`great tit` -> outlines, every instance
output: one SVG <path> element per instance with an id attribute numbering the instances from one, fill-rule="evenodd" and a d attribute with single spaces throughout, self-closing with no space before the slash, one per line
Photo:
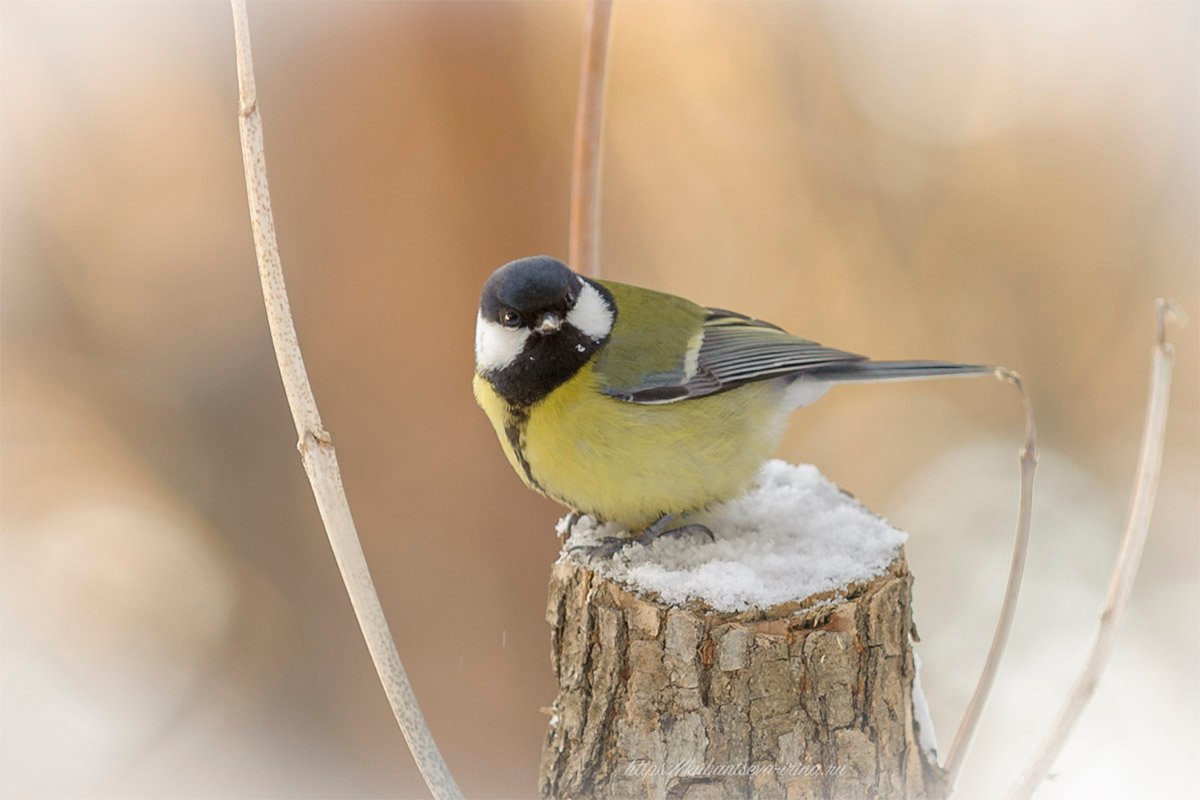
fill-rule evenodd
<path id="1" fill-rule="evenodd" d="M 732 498 L 747 487 L 781 439 L 789 413 L 820 398 L 834 383 L 991 374 L 993 367 L 930 361 L 875 361 L 788 334 L 776 325 L 723 309 L 700 306 L 678 296 L 611 281 L 585 278 L 550 256 L 514 260 L 495 271 L 483 286 L 476 327 L 474 396 L 495 429 L 510 464 L 527 486 L 581 514 L 620 524 L 629 531 L 664 531 L 670 520 Z"/>

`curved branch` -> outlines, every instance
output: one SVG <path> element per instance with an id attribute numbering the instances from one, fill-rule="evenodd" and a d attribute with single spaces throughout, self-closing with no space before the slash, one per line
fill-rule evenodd
<path id="1" fill-rule="evenodd" d="M 575 124 L 572 162 L 568 262 L 575 271 L 594 277 L 599 277 L 599 235 L 601 168 L 601 142 L 607 55 L 613 0 L 589 0 L 587 12 Z"/>
<path id="2" fill-rule="evenodd" d="M 1008 800 L 1027 800 L 1045 778 L 1096 688 L 1113 650 L 1121 618 L 1127 605 L 1147 537 L 1160 472 L 1165 435 L 1173 361 L 1173 348 L 1165 339 L 1165 324 L 1169 318 L 1183 324 L 1185 316 L 1177 304 L 1160 299 L 1156 302 L 1157 314 L 1157 338 L 1153 351 L 1149 397 L 1136 476 L 1127 523 L 1094 640 L 1074 685 L 1052 729 L 1018 781 L 1008 792 Z"/>
<path id="3" fill-rule="evenodd" d="M 267 180 L 261 118 L 257 102 L 245 0 L 231 0 L 235 31 L 240 104 L 239 123 L 250 215 L 269 327 L 283 383 L 299 439 L 298 448 L 344 582 L 361 629 L 392 710 L 418 766 L 432 794 L 439 800 L 462 796 L 436 746 L 426 724 L 392 638 L 359 542 L 343 487 L 336 456 L 329 434 L 324 430 L 305 369 L 291 315 L 278 251 Z"/>
<path id="4" fill-rule="evenodd" d="M 993 638 L 980 676 L 949 750 L 944 768 L 952 791 L 955 786 L 992 689 L 1012 628 L 1029 545 L 1034 477 L 1037 461 L 1036 427 L 1031 399 L 1019 374 L 1011 370 L 999 368 L 994 373 L 997 378 L 1012 384 L 1021 395 L 1025 419 L 1025 442 L 1020 454 L 1021 486 L 1017 527 L 1004 597 Z"/>

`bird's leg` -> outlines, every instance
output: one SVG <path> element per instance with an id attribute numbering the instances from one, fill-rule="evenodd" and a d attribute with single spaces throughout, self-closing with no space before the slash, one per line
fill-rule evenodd
<path id="1" fill-rule="evenodd" d="M 578 546 L 571 548 L 571 552 L 583 552 L 589 559 L 610 557 L 628 545 L 636 543 L 648 546 L 662 537 L 681 538 L 696 534 L 707 536 L 710 541 L 716 541 L 712 531 L 704 525 L 692 524 L 670 528 L 671 523 L 675 520 L 676 514 L 665 514 L 633 538 L 621 537 L 606 537 L 598 544 L 590 546 Z"/>
<path id="2" fill-rule="evenodd" d="M 647 544 L 660 536 L 667 534 L 668 527 L 677 515 L 668 513 L 663 515 L 650 525 L 645 528 L 635 540 L 645 544 Z"/>
<path id="3" fill-rule="evenodd" d="M 575 526 L 579 521 L 583 515 L 580 511 L 572 510 L 566 520 L 566 524 L 558 537 L 559 541 L 561 547 L 569 540 Z"/>

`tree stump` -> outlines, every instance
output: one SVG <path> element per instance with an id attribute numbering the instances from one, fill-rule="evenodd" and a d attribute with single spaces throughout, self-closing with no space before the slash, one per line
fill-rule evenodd
<path id="1" fill-rule="evenodd" d="M 565 553 L 551 572 L 547 618 L 552 630 L 552 662 L 559 688 L 542 754 L 539 789 L 546 798 L 679 798 L 689 800 L 728 798 L 937 798 L 946 795 L 943 777 L 932 751 L 932 731 L 920 732 L 921 719 L 914 719 L 914 658 L 910 642 L 912 578 L 899 545 L 893 561 L 876 576 L 842 588 L 761 609 L 719 611 L 698 600 L 671 603 L 608 578 L 584 558 Z"/>

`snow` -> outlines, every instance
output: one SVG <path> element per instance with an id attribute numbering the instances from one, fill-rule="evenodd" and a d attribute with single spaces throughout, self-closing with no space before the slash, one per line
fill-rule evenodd
<path id="1" fill-rule="evenodd" d="M 932 763 L 938 763 L 937 744 L 932 718 L 921 684 L 920 677 L 921 661 L 914 648 L 913 652 L 914 666 L 915 670 L 912 691 L 913 716 L 917 729 L 918 743 L 922 751 Z"/>
<path id="2" fill-rule="evenodd" d="M 638 592 L 656 594 L 668 605 L 699 601 L 718 611 L 734 612 L 764 608 L 826 592 L 835 592 L 882 574 L 895 558 L 907 537 L 824 477 L 816 467 L 773 460 L 764 464 L 753 486 L 742 495 L 707 512 L 682 517 L 677 524 L 704 524 L 715 534 L 715 543 L 699 533 L 682 538 L 662 537 L 647 545 L 632 542 L 610 557 L 596 557 L 588 564 L 606 577 Z M 625 531 L 611 524 L 600 525 L 585 515 L 575 525 L 564 551 L 597 544 L 606 537 L 621 536 Z M 566 532 L 566 518 L 559 522 L 559 533 Z"/>

